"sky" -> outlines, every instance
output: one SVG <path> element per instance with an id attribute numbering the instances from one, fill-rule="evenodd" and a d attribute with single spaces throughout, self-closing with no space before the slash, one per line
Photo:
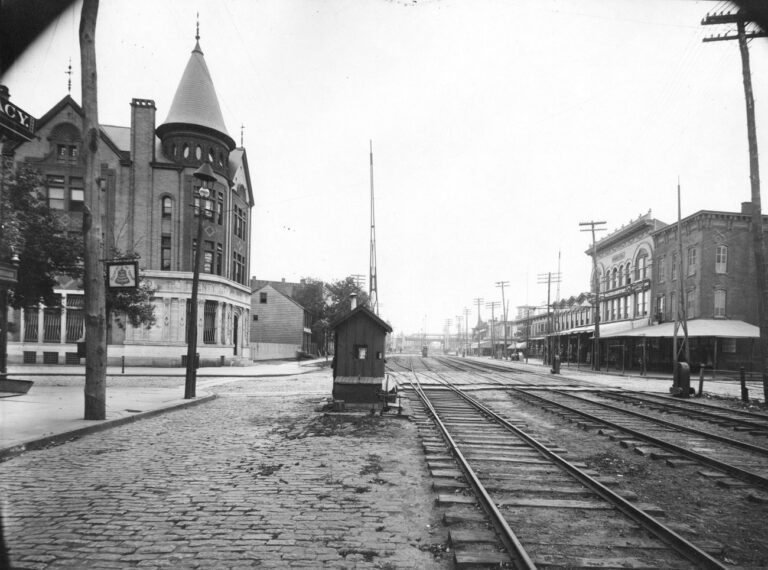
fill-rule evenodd
<path id="1" fill-rule="evenodd" d="M 552 297 L 568 297 L 589 290 L 591 235 L 580 231 L 579 222 L 605 221 L 609 234 L 651 210 L 654 217 L 668 224 L 677 220 L 677 185 L 680 180 L 682 216 L 701 210 L 740 211 L 740 202 L 750 200 L 748 143 L 741 61 L 737 41 L 702 43 L 702 39 L 730 28 L 699 24 L 706 13 L 730 8 L 727 2 L 681 0 L 112 0 L 101 3 L 96 31 L 100 124 L 130 126 L 130 99 L 145 98 L 156 101 L 158 126 L 163 122 L 194 44 L 196 20 L 199 11 L 200 41 L 230 135 L 247 149 L 253 190 L 251 275 L 260 279 L 296 281 L 308 277 L 330 281 L 369 273 L 371 168 L 369 152 L 372 144 L 379 312 L 398 333 L 442 333 L 449 318 L 453 334 L 466 307 L 472 327 L 479 317 L 491 318 L 490 302 L 502 302 L 501 282 L 511 318 L 517 305 L 545 305 L 548 289 L 538 276 L 559 271 L 562 282 L 552 287 Z M 52 24 L 2 78 L 15 104 L 40 117 L 67 94 L 67 66 L 72 59 L 72 97 L 80 102 L 78 25 L 81 5 L 78 1 Z M 768 38 L 749 43 L 760 150 L 768 147 Z"/>

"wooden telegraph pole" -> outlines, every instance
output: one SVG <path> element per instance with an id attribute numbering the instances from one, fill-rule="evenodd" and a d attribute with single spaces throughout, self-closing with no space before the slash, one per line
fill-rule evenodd
<path id="1" fill-rule="evenodd" d="M 765 32 L 757 30 L 747 32 L 746 25 L 751 22 L 749 17 L 742 9 L 734 13 L 709 14 L 702 20 L 701 25 L 736 24 L 737 29 L 735 35 L 731 33 L 704 38 L 703 42 L 738 40 L 741 56 L 743 81 L 746 104 L 752 209 L 751 214 L 751 227 L 757 279 L 758 311 L 760 337 L 759 341 L 764 395 L 764 400 L 768 399 L 768 314 L 768 293 L 766 289 L 765 256 L 763 237 L 758 156 L 754 102 L 752 87 L 749 54 L 747 40 L 749 39 L 768 36 Z"/>
<path id="2" fill-rule="evenodd" d="M 85 170 L 84 182 L 85 204 L 83 220 L 84 250 L 86 373 L 85 384 L 85 420 L 106 420 L 106 320 L 105 279 L 101 259 L 103 254 L 102 241 L 102 202 L 99 168 L 99 132 L 97 98 L 97 80 L 95 42 L 96 23 L 99 4 L 99 0 L 83 0 L 79 33 L 82 75 L 82 98 Z"/>
<path id="3" fill-rule="evenodd" d="M 600 334 L 600 325 L 599 280 L 597 266 L 596 239 L 595 231 L 606 231 L 605 225 L 606 221 L 590 221 L 588 222 L 579 223 L 579 226 L 589 226 L 589 229 L 584 228 L 579 231 L 584 232 L 591 232 L 592 240 L 593 280 L 592 288 L 593 290 L 593 316 L 594 330 L 593 341 L 592 364 L 592 370 L 600 371 L 600 346 L 599 342 Z"/>

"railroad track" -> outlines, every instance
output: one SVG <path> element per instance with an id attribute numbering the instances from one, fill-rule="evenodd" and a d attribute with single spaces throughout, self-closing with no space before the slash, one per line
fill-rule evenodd
<path id="1" fill-rule="evenodd" d="M 651 505 L 636 505 L 608 487 L 617 481 L 599 480 L 582 466 L 564 459 L 566 452 L 526 431 L 527 426 L 503 418 L 467 393 L 453 386 L 437 371 L 429 371 L 429 364 L 423 362 L 425 372 L 394 372 L 402 385 L 408 383 L 428 462 L 440 503 L 446 508 L 445 519 L 448 524 L 458 567 L 505 566 L 519 568 L 551 567 L 650 568 L 725 568 L 719 562 L 658 520 L 661 510 Z M 486 524 L 489 519 L 496 532 L 490 532 Z"/>
<path id="2" fill-rule="evenodd" d="M 751 486 L 768 490 L 768 448 L 753 442 L 726 436 L 676 421 L 671 421 L 613 405 L 603 400 L 610 399 L 638 398 L 637 393 L 627 394 L 622 391 L 601 389 L 591 393 L 565 391 L 563 385 L 543 385 L 538 382 L 525 381 L 515 377 L 513 386 L 506 376 L 498 377 L 497 372 L 507 368 L 499 365 L 484 366 L 485 363 L 472 363 L 471 369 L 485 376 L 485 382 L 495 381 L 518 398 L 557 414 L 575 423 L 585 430 L 595 430 L 618 441 L 623 446 L 654 459 L 662 459 L 672 466 L 698 464 L 706 467 L 700 474 L 717 480 L 719 485 L 727 487 Z M 657 397 L 653 399 L 656 409 L 677 414 L 684 413 L 691 420 L 716 422 L 721 426 L 727 426 L 737 430 L 750 429 L 752 434 L 763 434 L 765 417 L 757 414 L 740 414 L 727 410 L 701 410 L 701 404 Z M 457 366 L 452 358 L 450 364 Z"/>

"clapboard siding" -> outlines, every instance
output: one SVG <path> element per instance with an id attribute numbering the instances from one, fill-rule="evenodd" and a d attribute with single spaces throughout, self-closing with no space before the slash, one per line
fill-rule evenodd
<path id="1" fill-rule="evenodd" d="M 304 324 L 304 309 L 294 301 L 282 294 L 271 286 L 267 285 L 253 293 L 251 299 L 251 314 L 250 339 L 252 343 L 268 343 L 291 344 L 301 348 L 303 344 Z M 261 293 L 267 293 L 267 303 L 260 303 Z"/>

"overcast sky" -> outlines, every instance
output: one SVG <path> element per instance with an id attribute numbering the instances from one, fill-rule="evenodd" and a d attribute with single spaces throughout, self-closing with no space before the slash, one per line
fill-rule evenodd
<path id="1" fill-rule="evenodd" d="M 702 38 L 728 29 L 699 25 L 706 13 L 727 8 L 726 2 L 682 0 L 162 0 L 113 0 L 101 2 L 97 30 L 100 123 L 129 126 L 131 98 L 155 99 L 158 125 L 163 122 L 194 43 L 196 12 L 200 13 L 200 43 L 212 75 L 229 133 L 239 143 L 242 124 L 254 191 L 251 274 L 263 279 L 295 281 L 303 277 L 332 280 L 369 271 L 369 141 L 373 141 L 379 311 L 399 332 L 440 331 L 469 307 L 471 325 L 478 321 L 474 298 L 483 298 L 482 318 L 491 317 L 484 303 L 502 300 L 497 281 L 509 281 L 504 294 L 510 306 L 546 303 L 546 285 L 538 285 L 538 274 L 561 271 L 560 297 L 589 290 L 589 234 L 580 232 L 579 221 L 600 220 L 613 232 L 649 210 L 667 224 L 677 219 L 677 179 L 681 180 L 683 217 L 702 209 L 737 211 L 750 194 L 745 107 L 738 42 L 702 43 Z M 66 67 L 71 56 L 74 70 L 72 96 L 80 102 L 78 27 L 81 4 L 77 3 L 60 17 L 3 78 L 15 104 L 40 117 L 67 93 Z M 759 149 L 768 149 L 768 39 L 750 42 Z"/>

